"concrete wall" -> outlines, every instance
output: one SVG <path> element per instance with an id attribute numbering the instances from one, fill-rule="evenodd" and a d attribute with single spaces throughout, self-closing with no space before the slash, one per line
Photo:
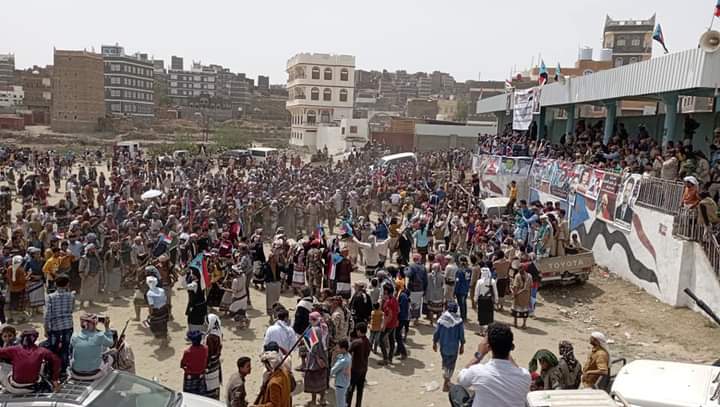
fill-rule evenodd
<path id="1" fill-rule="evenodd" d="M 586 197 L 580 193 L 570 194 L 569 201 L 531 187 L 528 192 L 528 201 L 559 202 L 567 211 L 572 234 L 577 234 L 585 247 L 592 249 L 597 264 L 646 291 L 663 302 L 673 306 L 689 306 L 697 311 L 697 307 L 682 290 L 689 288 L 708 304 L 711 308 L 720 314 L 720 282 L 711 265 L 702 247 L 696 243 L 673 237 L 673 216 L 658 212 L 635 203 L 631 203 L 632 212 L 630 224 L 623 228 L 616 222 L 608 222 L 597 216 L 597 201 Z M 498 184 L 500 175 L 481 174 L 482 182 L 493 181 Z"/>

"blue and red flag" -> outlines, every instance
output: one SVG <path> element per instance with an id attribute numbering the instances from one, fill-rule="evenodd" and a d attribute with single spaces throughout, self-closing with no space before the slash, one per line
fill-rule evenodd
<path id="1" fill-rule="evenodd" d="M 204 253 L 200 253 L 189 263 L 189 267 L 194 268 L 199 271 L 201 277 L 200 280 L 200 287 L 204 290 L 208 289 L 211 285 L 211 279 L 209 273 L 207 262 L 207 259 Z"/>
<path id="2" fill-rule="evenodd" d="M 717 0 L 716 7 L 715 6 L 714 16 L 716 17 L 720 17 L 720 0 Z"/>
<path id="3" fill-rule="evenodd" d="M 662 45 L 663 49 L 666 54 L 669 52 L 665 44 L 664 36 L 662 30 L 661 25 L 659 24 L 658 23 L 653 34 L 653 39 Z M 718 0 L 719 2 L 720 5 L 720 0 Z"/>
<path id="4" fill-rule="evenodd" d="M 548 80 L 548 73 L 544 60 L 542 60 L 539 69 L 539 77 L 538 81 L 540 86 L 544 85 Z"/>
<path id="5" fill-rule="evenodd" d="M 319 338 L 316 331 L 317 330 L 312 327 L 308 328 L 303 336 L 305 342 L 308 349 L 312 349 L 314 345 L 318 343 L 319 342 Z"/>

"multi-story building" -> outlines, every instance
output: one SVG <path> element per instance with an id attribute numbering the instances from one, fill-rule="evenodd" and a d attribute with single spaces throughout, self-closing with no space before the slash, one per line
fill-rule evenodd
<path id="1" fill-rule="evenodd" d="M 252 102 L 251 83 L 244 73 L 233 73 L 227 68 L 215 65 L 210 65 L 216 70 L 217 74 L 216 93 L 217 97 L 225 99 L 229 102 L 236 118 L 248 110 Z"/>
<path id="2" fill-rule="evenodd" d="M 53 67 L 52 88 L 51 126 L 55 131 L 74 132 L 88 132 L 98 130 L 99 120 L 105 117 L 105 102 L 104 61 L 102 55 L 85 51 L 55 50 Z"/>
<path id="3" fill-rule="evenodd" d="M 294 56 L 287 61 L 288 82 L 288 100 L 285 105 L 291 116 L 291 145 L 314 150 L 318 148 L 317 141 L 318 126 L 327 125 L 332 125 L 343 119 L 353 119 L 355 56 L 346 55 L 316 54 L 302 53 Z"/>
<path id="4" fill-rule="evenodd" d="M 168 74 L 169 76 L 168 88 L 169 92 L 169 97 L 175 104 L 182 105 L 189 105 L 195 97 L 216 97 L 216 92 L 217 74 L 216 69 L 194 62 L 191 70 L 189 71 L 171 69 Z"/>
<path id="5" fill-rule="evenodd" d="M 154 117 L 155 102 L 154 97 L 154 63 L 147 58 L 147 54 L 126 55 L 122 46 L 116 45 L 112 46 L 102 45 L 101 50 L 104 61 L 104 70 L 106 112 L 116 116 L 127 116 L 149 118 Z"/>
<path id="6" fill-rule="evenodd" d="M 19 107 L 24 105 L 24 91 L 21 86 L 9 85 L 0 86 L 0 107 L 9 108 Z"/>
<path id="7" fill-rule="evenodd" d="M 15 85 L 15 59 L 14 54 L 0 54 L 0 86 Z"/>
<path id="8" fill-rule="evenodd" d="M 269 92 L 270 86 L 270 81 L 269 76 L 258 75 L 257 80 L 257 89 L 260 91 L 265 92 Z"/>
<path id="9" fill-rule="evenodd" d="M 605 22 L 603 47 L 612 50 L 613 67 L 617 67 L 628 64 L 645 60 L 650 59 L 652 55 L 652 36 L 655 26 L 655 14 L 650 19 L 644 20 L 614 20 L 607 16 Z"/>
<path id="10" fill-rule="evenodd" d="M 165 70 L 164 60 L 157 60 L 153 59 L 153 73 L 154 97 L 156 106 L 165 106 L 169 103 L 168 94 L 168 76 L 166 68 Z"/>
<path id="11" fill-rule="evenodd" d="M 184 70 L 184 62 L 182 57 L 172 56 L 171 59 L 171 65 L 170 69 L 180 71 Z"/>
<path id="12" fill-rule="evenodd" d="M 24 91 L 24 106 L 33 113 L 34 123 L 41 124 L 49 124 L 50 120 L 50 110 L 52 103 L 52 74 L 53 70 L 52 66 L 42 67 L 35 66 L 24 71 L 16 71 L 16 80 L 22 87 Z"/>

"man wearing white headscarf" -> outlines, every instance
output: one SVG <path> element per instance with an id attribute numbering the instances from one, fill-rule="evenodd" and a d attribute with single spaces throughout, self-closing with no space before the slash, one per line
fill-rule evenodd
<path id="1" fill-rule="evenodd" d="M 590 342 L 592 349 L 587 361 L 583 368 L 582 382 L 581 387 L 584 388 L 591 388 L 604 376 L 609 375 L 609 350 L 607 341 L 605 335 L 599 332 L 591 332 Z"/>
<path id="2" fill-rule="evenodd" d="M 91 243 L 85 247 L 85 254 L 80 258 L 79 265 L 79 272 L 81 280 L 81 286 L 79 299 L 81 308 L 86 300 L 89 304 L 89 306 L 93 306 L 93 300 L 97 298 L 99 293 L 101 272 L 103 272 L 103 262 L 97 252 L 95 244 Z"/>
<path id="3" fill-rule="evenodd" d="M 24 303 L 24 299 L 26 292 L 26 273 L 24 267 L 22 266 L 23 260 L 22 256 L 17 255 L 12 258 L 12 262 L 7 277 L 9 292 L 9 322 L 12 323 L 18 322 L 23 323 L 25 320 Z M 41 290 L 43 296 L 45 290 Z"/>
<path id="4" fill-rule="evenodd" d="M 485 327 L 493 322 L 494 322 L 494 308 L 498 301 L 498 294 L 496 280 L 492 277 L 490 269 L 484 266 L 481 270 L 481 274 L 476 284 L 475 289 L 474 296 L 477 307 L 478 320 L 480 327 L 481 333 L 484 332 Z"/>
<path id="5" fill-rule="evenodd" d="M 283 357 L 278 351 L 266 351 L 261 356 L 261 361 L 267 370 L 263 376 L 263 384 L 261 391 L 259 404 L 255 404 L 255 407 L 292 407 L 291 387 L 292 389 L 290 374 L 284 367 L 280 367 Z"/>
<path id="6" fill-rule="evenodd" d="M 149 307 L 149 314 L 147 323 L 154 337 L 162 341 L 163 346 L 167 344 L 168 338 L 167 324 L 169 319 L 169 307 L 167 303 L 167 297 L 164 289 L 158 287 L 158 281 L 156 277 L 152 276 L 146 276 L 146 282 L 148 289 L 146 297 Z"/>

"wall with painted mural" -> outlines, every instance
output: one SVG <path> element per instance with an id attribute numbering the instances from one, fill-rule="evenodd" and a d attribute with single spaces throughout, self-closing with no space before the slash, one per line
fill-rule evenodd
<path id="1" fill-rule="evenodd" d="M 519 200 L 527 200 L 528 196 L 528 176 L 533 158 L 527 157 L 512 157 L 492 155 L 474 155 L 472 164 L 473 172 L 479 176 L 481 193 L 487 197 L 500 197 L 507 194 L 507 188 L 511 181 L 515 180 L 517 184 Z"/>
<path id="2" fill-rule="evenodd" d="M 716 310 L 720 310 L 720 283 L 700 245 L 673 237 L 673 216 L 644 207 L 636 203 L 643 177 L 637 174 L 619 174 L 597 170 L 587 166 L 554 160 L 536 159 L 531 166 L 528 177 L 528 201 L 557 202 L 567 211 L 571 233 L 576 233 L 585 247 L 592 249 L 597 263 L 648 292 L 665 303 L 675 306 L 695 306 L 682 291 L 686 288 L 690 288 Z M 485 174 L 486 181 L 492 182 L 492 175 Z"/>

